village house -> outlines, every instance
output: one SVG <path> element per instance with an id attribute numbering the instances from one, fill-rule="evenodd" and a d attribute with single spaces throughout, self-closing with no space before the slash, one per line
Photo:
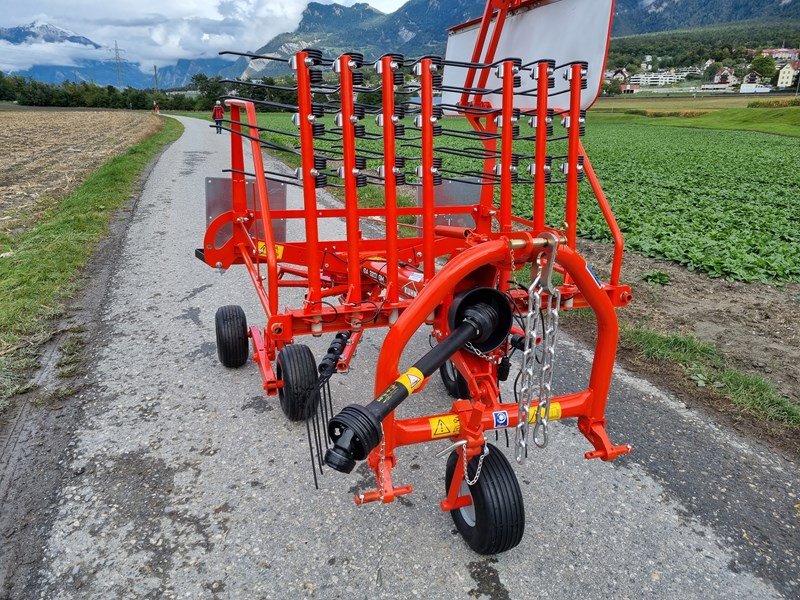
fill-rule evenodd
<path id="1" fill-rule="evenodd" d="M 762 75 L 756 71 L 750 71 L 742 80 L 742 85 L 749 84 L 758 84 L 762 83 L 763 79 Z"/>
<path id="2" fill-rule="evenodd" d="M 624 67 L 620 69 L 616 69 L 613 74 L 611 78 L 623 82 L 628 81 L 630 75 Z"/>
<path id="3" fill-rule="evenodd" d="M 788 62 L 779 70 L 778 74 L 777 87 L 780 88 L 788 88 L 793 87 L 796 78 L 800 72 L 800 61 L 796 60 Z"/>
<path id="4" fill-rule="evenodd" d="M 725 67 L 718 72 L 714 78 L 714 84 L 722 84 L 730 86 L 736 85 L 739 81 L 734 72 L 732 68 Z"/>

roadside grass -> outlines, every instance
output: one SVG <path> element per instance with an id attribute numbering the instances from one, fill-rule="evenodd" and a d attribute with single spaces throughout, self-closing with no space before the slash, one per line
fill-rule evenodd
<path id="1" fill-rule="evenodd" d="M 0 243 L 0 297 L 4 300 L 0 314 L 0 413 L 7 405 L 10 397 L 27 389 L 28 374 L 38 363 L 39 347 L 54 335 L 53 321 L 63 314 L 64 303 L 79 287 L 79 273 L 92 255 L 97 243 L 106 235 L 111 217 L 135 192 L 135 184 L 146 165 L 169 143 L 180 137 L 183 127 L 178 121 L 165 118 L 159 131 L 106 163 L 89 176 L 79 188 L 67 197 L 44 220 L 22 233 L 2 236 Z M 77 333 L 72 333 L 64 342 L 61 369 L 64 375 L 78 372 L 76 357 L 82 343 Z"/>
<path id="2" fill-rule="evenodd" d="M 762 377 L 743 373 L 729 367 L 723 355 L 714 345 L 683 335 L 666 335 L 647 329 L 631 326 L 623 326 L 620 333 L 622 344 L 635 349 L 643 358 L 655 362 L 675 363 L 681 365 L 689 378 L 699 387 L 709 387 L 746 412 L 761 420 L 777 422 L 792 428 L 800 428 L 800 405 L 782 396 L 774 386 Z"/>

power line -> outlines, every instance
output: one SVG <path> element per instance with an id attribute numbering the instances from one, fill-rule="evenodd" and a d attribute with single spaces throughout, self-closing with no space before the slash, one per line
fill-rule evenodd
<path id="1" fill-rule="evenodd" d="M 121 53 L 124 53 L 126 50 L 119 48 L 117 41 L 115 39 L 114 50 L 113 48 L 114 53 L 115 67 L 117 83 L 117 87 L 121 90 L 123 89 L 123 85 L 122 62 Z"/>

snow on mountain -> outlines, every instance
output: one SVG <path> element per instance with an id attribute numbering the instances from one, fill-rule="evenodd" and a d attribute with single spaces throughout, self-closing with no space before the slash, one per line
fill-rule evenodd
<path id="1" fill-rule="evenodd" d="M 42 21 L 35 21 L 26 25 L 7 28 L 0 28 L 0 39 L 15 45 L 42 43 L 61 43 L 65 42 L 87 46 L 99 49 L 100 45 L 85 37 Z"/>

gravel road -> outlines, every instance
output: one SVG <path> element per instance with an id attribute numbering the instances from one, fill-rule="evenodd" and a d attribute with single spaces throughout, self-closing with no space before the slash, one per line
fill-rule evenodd
<path id="1" fill-rule="evenodd" d="M 449 515 L 438 510 L 446 461 L 433 456 L 446 442 L 401 449 L 394 482 L 415 484 L 415 493 L 389 505 L 354 506 L 351 494 L 373 483 L 363 465 L 349 476 L 328 471 L 314 490 L 304 426 L 286 421 L 275 398 L 263 397 L 256 365 L 226 371 L 216 360 L 213 313 L 220 304 L 241 304 L 252 321 L 260 317 L 255 295 L 241 268 L 221 275 L 193 258 L 204 231 L 204 179 L 228 167 L 228 136 L 216 136 L 203 121 L 181 118 L 187 131 L 167 149 L 150 174 L 119 249 L 106 249 L 111 270 L 107 292 L 90 338 L 90 374 L 76 401 L 82 407 L 51 500 L 52 512 L 29 543 L 43 551 L 24 583 L 5 590 L 9 598 L 492 598 L 797 598 L 800 593 L 800 491 L 797 465 L 721 427 L 635 375 L 619 370 L 609 403 L 608 420 L 613 441 L 635 445 L 635 452 L 610 464 L 582 459 L 588 445 L 570 420 L 555 424 L 548 448 L 517 469 L 526 503 L 527 530 L 522 544 L 497 557 L 475 556 L 461 540 Z M 337 405 L 371 400 L 374 360 L 382 341 L 379 331 L 368 333 L 350 374 L 332 381 Z M 561 338 L 556 366 L 556 392 L 583 388 L 592 354 L 572 340 Z M 436 377 L 421 395 L 402 406 L 403 415 L 440 411 L 451 403 Z M 421 332 L 407 354 L 410 360 L 427 349 L 427 332 Z M 329 220 L 322 237 L 342 235 L 342 223 Z M 328 339 L 309 344 L 321 356 Z M 12 486 L 8 494 L 23 498 L 27 490 Z"/>

